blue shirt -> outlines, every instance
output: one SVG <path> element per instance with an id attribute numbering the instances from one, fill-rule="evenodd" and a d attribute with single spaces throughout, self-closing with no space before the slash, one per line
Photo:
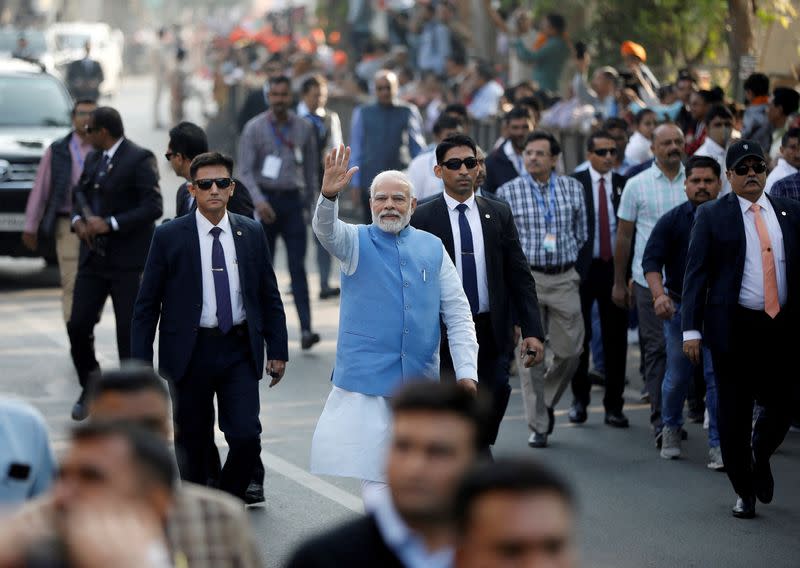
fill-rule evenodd
<path id="1" fill-rule="evenodd" d="M 696 206 L 687 200 L 686 202 L 670 210 L 659 219 L 652 231 L 646 245 L 642 261 L 642 269 L 645 274 L 649 272 L 665 272 L 665 285 L 668 290 L 679 297 L 683 288 L 683 281 L 687 260 L 691 229 L 696 215 Z"/>
<path id="2" fill-rule="evenodd" d="M 424 540 L 407 526 L 396 510 L 392 501 L 390 492 L 384 491 L 377 495 L 373 503 L 373 514 L 380 533 L 385 543 L 400 560 L 406 568 L 450 568 L 453 562 L 454 550 L 450 547 L 446 547 L 436 551 L 429 551 L 426 546 Z"/>
<path id="3" fill-rule="evenodd" d="M 45 493 L 50 487 L 55 474 L 56 464 L 53 452 L 49 442 L 47 428 L 44 419 L 40 413 L 28 404 L 18 400 L 0 399 L 0 508 L 16 505 Z M 10 469 L 14 465 L 19 465 L 18 470 L 28 468 L 27 473 L 12 477 Z"/>

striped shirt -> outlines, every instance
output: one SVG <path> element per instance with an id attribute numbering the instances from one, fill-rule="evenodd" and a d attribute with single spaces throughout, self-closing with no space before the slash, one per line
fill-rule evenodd
<path id="1" fill-rule="evenodd" d="M 576 262 L 579 251 L 588 239 L 588 225 L 582 184 L 573 178 L 553 174 L 547 183 L 539 184 L 527 173 L 500 186 L 495 195 L 509 204 L 519 233 L 521 245 L 530 265 L 540 267 L 554 267 Z M 545 250 L 545 236 L 549 233 L 555 235 L 555 248 L 552 252 Z"/>
<path id="2" fill-rule="evenodd" d="M 653 166 L 628 180 L 622 195 L 617 213 L 618 219 L 634 223 L 636 232 L 632 271 L 634 281 L 644 287 L 648 286 L 642 268 L 642 261 L 646 244 L 658 220 L 668 211 L 687 200 L 685 189 L 685 171 L 683 165 L 674 180 L 669 180 L 654 162 Z"/>

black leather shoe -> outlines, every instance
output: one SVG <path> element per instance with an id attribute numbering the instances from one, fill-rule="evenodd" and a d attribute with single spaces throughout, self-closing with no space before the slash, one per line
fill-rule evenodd
<path id="1" fill-rule="evenodd" d="M 85 391 L 83 391 L 73 406 L 71 413 L 72 419 L 76 421 L 82 421 L 87 418 L 88 414 L 88 408 L 85 399 Z"/>
<path id="2" fill-rule="evenodd" d="M 764 463 L 754 461 L 753 466 L 755 490 L 755 494 L 759 501 L 765 504 L 769 504 L 773 500 L 774 486 L 774 478 L 773 478 L 770 465 L 768 461 Z"/>
<path id="3" fill-rule="evenodd" d="M 248 487 L 245 494 L 244 500 L 247 505 L 249 505 L 266 502 L 265 501 L 263 486 L 254 482 L 251 482 Z"/>
<path id="4" fill-rule="evenodd" d="M 302 331 L 301 346 L 304 351 L 305 350 L 310 349 L 314 344 L 318 343 L 321 339 L 319 334 L 309 331 Z"/>
<path id="5" fill-rule="evenodd" d="M 583 403 L 575 401 L 570 409 L 568 416 L 569 422 L 575 424 L 582 424 L 586 422 L 588 417 L 586 407 Z"/>
<path id="6" fill-rule="evenodd" d="M 606 412 L 604 422 L 608 425 L 617 428 L 629 428 L 629 421 L 625 415 L 620 411 L 615 412 Z"/>
<path id="7" fill-rule="evenodd" d="M 323 300 L 340 296 L 340 288 L 336 287 L 330 287 L 320 291 L 319 296 L 320 299 Z"/>
<path id="8" fill-rule="evenodd" d="M 555 421 L 554 410 L 552 407 L 547 407 L 548 420 L 548 424 L 547 435 L 553 434 Z"/>
<path id="9" fill-rule="evenodd" d="M 736 503 L 732 509 L 733 516 L 737 518 L 747 519 L 751 519 L 755 517 L 755 497 L 749 497 L 745 498 L 739 497 Z"/>
<path id="10" fill-rule="evenodd" d="M 534 431 L 530 436 L 528 441 L 528 445 L 533 448 L 543 448 L 547 447 L 547 441 L 548 435 L 539 433 Z"/>

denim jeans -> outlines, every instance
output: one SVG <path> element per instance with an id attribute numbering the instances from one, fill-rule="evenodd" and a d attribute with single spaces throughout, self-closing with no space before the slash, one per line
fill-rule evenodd
<path id="1" fill-rule="evenodd" d="M 680 306 L 676 301 L 675 306 L 676 312 L 672 319 L 664 322 L 664 331 L 666 342 L 667 365 L 662 387 L 662 417 L 664 425 L 672 429 L 679 429 L 683 424 L 683 410 L 693 378 L 694 367 L 687 357 L 683 354 L 683 344 Z M 705 346 L 702 350 L 703 360 L 703 371 L 706 384 L 706 405 L 709 415 L 709 426 L 708 435 L 710 447 L 718 447 L 720 443 L 717 425 L 717 407 L 716 384 L 710 352 Z"/>
<path id="2" fill-rule="evenodd" d="M 590 345 L 591 347 L 591 357 L 594 369 L 600 373 L 605 373 L 605 362 L 602 341 L 600 318 L 597 302 L 594 302 L 592 306 L 591 317 L 592 332 Z"/>

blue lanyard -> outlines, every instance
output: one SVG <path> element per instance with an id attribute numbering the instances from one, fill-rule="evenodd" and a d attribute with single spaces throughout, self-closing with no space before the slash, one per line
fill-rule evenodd
<path id="1" fill-rule="evenodd" d="M 270 116 L 269 121 L 273 135 L 279 146 L 286 145 L 290 150 L 294 150 L 294 144 L 289 140 L 290 130 L 290 124 L 288 123 L 280 129 L 279 133 L 273 120 Z"/>
<path id="2" fill-rule="evenodd" d="M 83 170 L 85 159 L 85 157 L 81 155 L 80 149 L 76 142 L 74 136 L 70 141 L 70 146 L 74 153 L 74 158 L 78 164 L 81 171 Z"/>
<path id="3" fill-rule="evenodd" d="M 555 175 L 551 173 L 549 182 L 550 196 L 549 203 L 546 204 L 543 197 L 531 175 L 529 172 L 526 176 L 531 186 L 532 192 L 542 210 L 545 212 L 545 225 L 548 233 L 552 233 L 551 229 L 555 216 L 556 203 L 555 182 Z"/>

